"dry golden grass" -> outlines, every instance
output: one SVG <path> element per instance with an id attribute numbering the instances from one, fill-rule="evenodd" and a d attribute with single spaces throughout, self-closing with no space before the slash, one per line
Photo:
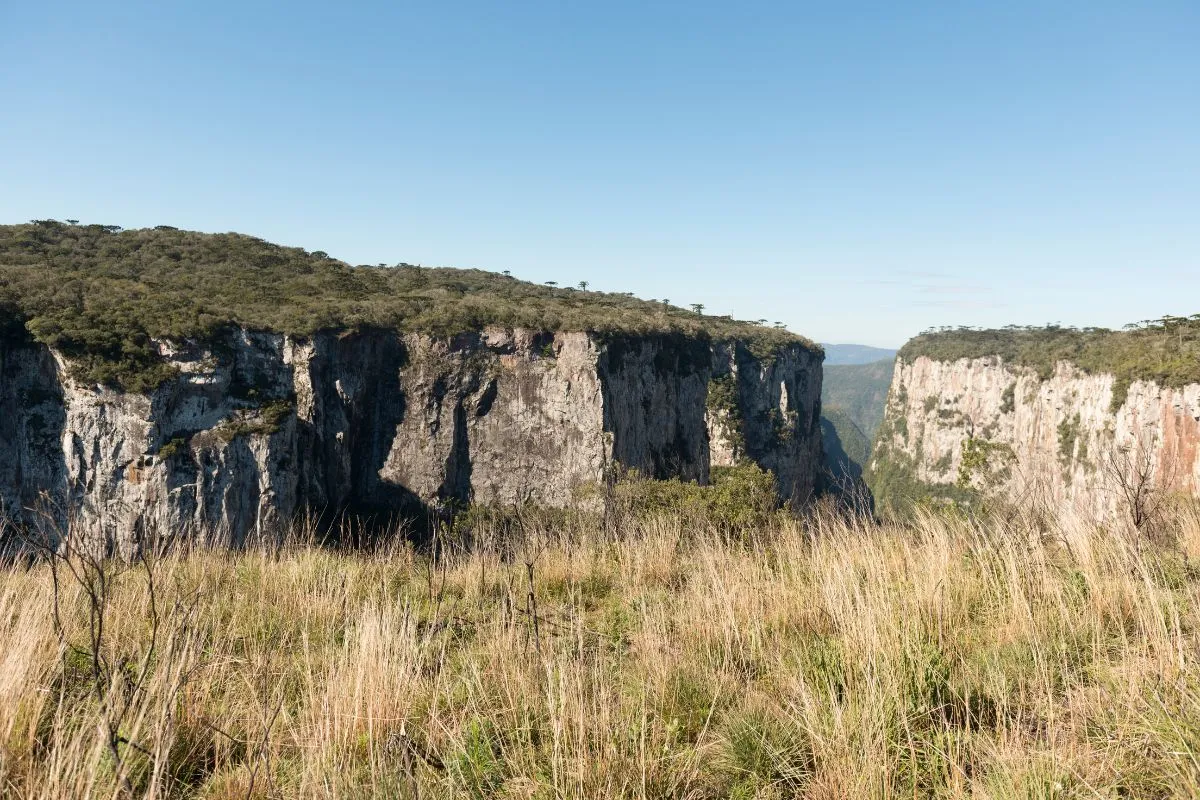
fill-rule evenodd
<path id="1" fill-rule="evenodd" d="M 1044 532 L 1000 516 L 983 520 L 927 515 L 907 527 L 879 527 L 818 515 L 731 537 L 661 517 L 627 522 L 617 536 L 605 536 L 583 515 L 553 527 L 531 525 L 511 550 L 483 545 L 432 560 L 405 547 L 368 555 L 291 545 L 280 551 L 194 552 L 111 569 L 100 644 L 108 682 L 96 685 L 86 598 L 65 576 L 60 594 L 64 635 L 56 634 L 49 566 L 8 567 L 0 577 L 0 794 L 15 797 L 541 797 L 1183 797 L 1200 795 L 1199 517 L 1182 512 L 1154 544 L 1132 545 L 1128 537 L 1067 518 Z M 115 756 L 105 727 L 123 708 Z M 531 617 L 526 553 L 532 562 L 537 627 Z"/>

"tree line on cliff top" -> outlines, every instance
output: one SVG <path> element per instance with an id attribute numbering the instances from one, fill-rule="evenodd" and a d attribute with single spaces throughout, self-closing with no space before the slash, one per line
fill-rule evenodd
<path id="1" fill-rule="evenodd" d="M 715 339 L 741 339 L 757 354 L 768 355 L 789 344 L 816 345 L 778 328 L 691 312 L 662 301 L 641 300 L 631 295 L 590 291 L 529 283 L 504 274 L 471 269 L 425 268 L 409 264 L 353 266 L 320 252 L 282 246 L 237 233 L 207 234 L 162 227 L 126 231 L 112 225 L 81 225 L 74 221 L 39 220 L 24 225 L 0 226 L 0 320 L 9 335 L 28 336 L 60 350 L 75 362 L 79 378 L 137 391 L 151 388 L 170 375 L 151 339 L 206 340 L 232 325 L 304 336 L 320 331 L 377 327 L 447 336 L 493 325 L 550 330 L 580 330 L 606 334 L 678 334 Z"/>
<path id="2" fill-rule="evenodd" d="M 926 331 L 906 343 L 897 356 L 900 360 L 910 362 L 921 356 L 944 361 L 999 356 L 1007 363 L 1032 368 L 1044 379 L 1052 375 L 1059 361 L 1067 361 L 1088 373 L 1109 373 L 1115 375 L 1114 404 L 1122 403 L 1129 385 L 1136 380 L 1152 380 L 1163 386 L 1178 387 L 1200 381 L 1200 313 L 1189 317 L 1171 316 L 1130 324 L 1120 331 L 1102 328 L 1079 328 L 1050 325 L 1043 327 L 1009 326 L 1002 329 L 946 328 Z"/>

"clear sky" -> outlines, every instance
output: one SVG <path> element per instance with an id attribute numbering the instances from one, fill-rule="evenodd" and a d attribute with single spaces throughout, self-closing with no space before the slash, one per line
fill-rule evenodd
<path id="1" fill-rule="evenodd" d="M 833 2 L 516 2 L 17 2 L 0 0 L 0 222 L 50 217 L 135 227 L 163 224 L 208 231 L 234 230 L 330 253 L 353 263 L 399 262 L 511 270 L 518 276 L 706 305 L 709 312 L 780 321 L 817 340 L 894 346 L 930 325 L 1058 322 L 1115 326 L 1156 315 L 1200 313 L 1200 2 Z"/>

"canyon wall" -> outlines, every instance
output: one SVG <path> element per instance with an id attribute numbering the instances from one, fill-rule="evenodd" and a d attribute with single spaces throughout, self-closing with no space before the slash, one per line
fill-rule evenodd
<path id="1" fill-rule="evenodd" d="M 814 489 L 820 464 L 820 351 L 796 343 L 762 359 L 736 340 L 714 343 L 680 335 L 599 335 L 489 328 L 451 338 L 377 330 L 320 334 L 306 339 L 240 330 L 206 347 L 157 344 L 178 375 L 147 395 L 76 383 L 67 359 L 40 344 L 8 342 L 0 347 L 0 495 L 7 518 L 19 524 L 85 528 L 116 549 L 127 549 L 147 527 L 236 543 L 301 513 L 395 515 L 438 513 L 469 503 L 567 505 L 617 463 L 655 477 L 708 481 L 710 467 L 749 460 L 775 472 L 783 497 L 803 501 Z"/>
<path id="2" fill-rule="evenodd" d="M 908 361 L 898 360 L 870 466 L 872 486 L 881 502 L 894 505 L 919 492 L 950 497 L 963 488 L 998 490 L 1019 501 L 1035 499 L 1107 519 L 1125 513 L 1122 484 L 1139 481 L 1154 491 L 1197 494 L 1200 489 L 1200 383 L 1171 389 L 1148 381 L 1134 381 L 1123 394 L 1112 374 L 1088 374 L 1061 360 L 1051 376 L 1042 378 L 1033 369 L 1007 364 L 999 357 L 939 361 L 923 356 Z"/>

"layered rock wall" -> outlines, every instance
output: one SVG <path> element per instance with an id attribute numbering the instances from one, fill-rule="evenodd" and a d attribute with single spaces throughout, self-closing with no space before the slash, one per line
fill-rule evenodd
<path id="1" fill-rule="evenodd" d="M 63 357 L 35 343 L 9 344 L 0 349 L 0 492 L 8 518 L 19 523 L 52 520 L 57 527 L 82 526 L 125 548 L 148 526 L 235 543 L 301 513 L 407 514 L 434 511 L 472 502 L 570 504 L 582 486 L 602 480 L 607 468 L 617 463 L 653 476 L 708 481 L 710 467 L 746 458 L 776 472 L 783 495 L 800 500 L 813 491 L 821 458 L 819 426 L 820 354 L 798 344 L 762 360 L 738 342 L 717 343 L 670 335 L 600 337 L 588 333 L 490 329 L 447 339 L 388 331 L 328 333 L 305 339 L 239 330 L 208 347 L 159 346 L 179 374 L 147 396 L 76 384 Z"/>
<path id="2" fill-rule="evenodd" d="M 1064 361 L 1044 380 L 1032 369 L 1006 364 L 998 357 L 939 361 L 920 356 L 910 362 L 898 361 L 870 468 L 876 477 L 905 471 L 912 480 L 933 487 L 950 487 L 961 483 L 963 461 L 972 441 L 991 464 L 968 463 L 966 478 L 974 484 L 990 480 L 1015 499 L 1032 496 L 1104 518 L 1123 512 L 1121 484 L 1143 479 L 1155 491 L 1200 494 L 1200 383 L 1172 389 L 1152 382 L 1134 382 L 1123 397 L 1114 398 L 1115 379 L 1110 374 L 1086 374 Z"/>

